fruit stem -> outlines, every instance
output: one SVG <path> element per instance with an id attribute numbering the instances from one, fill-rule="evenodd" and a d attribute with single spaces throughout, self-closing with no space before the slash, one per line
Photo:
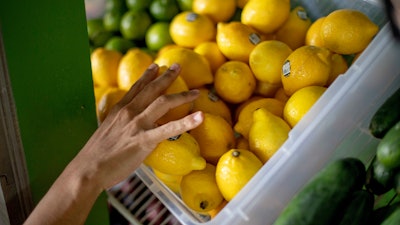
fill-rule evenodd
<path id="1" fill-rule="evenodd" d="M 200 204 L 200 208 L 204 210 L 205 209 L 208 207 L 208 201 L 201 201 Z"/>
<path id="2" fill-rule="evenodd" d="M 240 152 L 236 150 L 235 149 L 232 153 L 233 158 L 234 157 L 238 157 L 240 154 Z"/>

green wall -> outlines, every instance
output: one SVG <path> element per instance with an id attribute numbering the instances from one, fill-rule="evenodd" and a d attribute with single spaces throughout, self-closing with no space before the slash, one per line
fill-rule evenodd
<path id="1" fill-rule="evenodd" d="M 97 127 L 90 66 L 90 57 L 86 26 L 84 0 L 14 0 L 12 1 L 0 1 L 0 28 L 2 33 L 8 69 L 15 101 L 22 140 L 26 158 L 32 192 L 35 204 L 39 201 L 62 170 L 80 149 Z M 86 224 L 108 224 L 106 198 L 104 194 L 96 204 Z"/>

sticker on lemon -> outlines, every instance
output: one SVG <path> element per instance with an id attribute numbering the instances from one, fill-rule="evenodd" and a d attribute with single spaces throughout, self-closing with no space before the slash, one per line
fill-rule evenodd
<path id="1" fill-rule="evenodd" d="M 119 65 L 118 72 L 118 86 L 123 90 L 129 90 L 134 83 L 139 79 L 146 70 L 153 62 L 153 58 L 149 54 L 138 48 L 133 48 L 128 51 L 123 57 Z"/>
<path id="2" fill-rule="evenodd" d="M 246 63 L 239 61 L 228 61 L 220 66 L 215 74 L 214 81 L 214 85 L 216 92 L 224 101 L 235 104 L 240 103 L 248 99 L 252 94 L 255 88 L 256 84 L 256 80 L 250 68 Z"/>
<path id="3" fill-rule="evenodd" d="M 200 14 L 206 15 L 212 19 L 214 23 L 223 22 L 225 22 L 232 18 L 235 12 L 236 8 L 236 1 L 238 0 L 225 0 L 221 1 L 221 0 L 217 1 L 213 0 L 193 0 L 192 7 L 193 12 Z"/>
<path id="4" fill-rule="evenodd" d="M 311 86 L 324 86 L 327 84 L 331 71 L 331 53 L 328 49 L 315 46 L 302 46 L 291 53 L 288 57 L 283 65 L 281 74 L 282 84 L 285 91 L 288 96 L 292 95 L 296 91 L 304 87 Z"/>
<path id="5" fill-rule="evenodd" d="M 206 166 L 206 162 L 204 158 L 200 156 L 200 148 L 197 142 L 193 136 L 185 132 L 180 135 L 172 137 L 168 139 L 164 140 L 158 144 L 156 148 L 152 151 L 144 161 L 145 164 L 163 173 L 174 175 L 185 175 L 189 173 L 193 170 L 203 170 Z"/>
<path id="6" fill-rule="evenodd" d="M 164 65 L 168 67 L 175 63 L 180 64 L 181 68 L 180 75 L 186 83 L 189 89 L 201 87 L 207 84 L 211 84 L 213 81 L 213 77 L 210 66 L 206 58 L 190 49 L 185 48 L 181 47 L 175 47 L 177 48 L 172 48 L 164 52 L 157 57 L 154 62 L 161 66 Z"/>
<path id="7" fill-rule="evenodd" d="M 250 129 L 249 134 L 249 142 L 250 150 L 265 164 L 275 153 L 287 139 L 291 128 L 286 121 L 270 112 L 264 108 L 260 108 L 255 110 L 253 114 L 253 122 Z"/>
<path id="8" fill-rule="evenodd" d="M 278 28 L 282 26 L 289 16 L 290 10 L 290 0 L 262 0 L 264 1 L 256 0 L 249 0 L 244 7 L 241 15 L 241 19 L 242 23 L 247 25 L 255 29 L 260 32 L 265 34 L 274 33 Z"/>
<path id="9" fill-rule="evenodd" d="M 212 20 L 208 16 L 195 13 L 194 12 L 184 11 L 175 16 L 172 20 L 170 24 L 170 34 L 173 41 L 178 45 L 189 48 L 193 48 L 203 42 L 212 41 L 215 37 L 216 29 Z"/>
<path id="10" fill-rule="evenodd" d="M 108 86 L 112 86 L 117 87 L 117 77 L 119 64 L 123 54 L 118 51 L 109 50 L 102 48 L 96 48 L 92 53 L 90 58 L 91 62 L 92 75 L 95 85 Z"/>
<path id="11" fill-rule="evenodd" d="M 326 16 L 321 25 L 321 34 L 323 41 L 325 47 L 339 54 L 354 54 L 363 51 L 368 45 L 379 30 L 379 27 L 374 23 L 364 14 L 362 12 L 350 9 L 340 9 L 332 12 Z"/>
<path id="12" fill-rule="evenodd" d="M 225 200 L 231 201 L 255 174 L 260 170 L 263 164 L 257 157 L 255 154 L 248 150 L 242 149 L 231 149 L 222 156 L 221 157 L 216 167 L 216 181 L 219 188 Z"/>
<path id="13" fill-rule="evenodd" d="M 314 104 L 322 95 L 326 91 L 327 87 L 313 86 L 308 86 L 310 87 L 305 87 L 295 92 L 288 100 L 285 105 L 283 113 L 283 117 L 286 122 L 292 127 L 293 127 L 298 123 Z"/>
<path id="14" fill-rule="evenodd" d="M 233 130 L 230 124 L 224 119 L 220 116 L 207 113 L 204 113 L 204 119 L 202 123 L 197 127 L 193 129 L 189 132 L 197 141 L 200 147 L 200 155 L 209 163 L 216 165 L 220 157 L 226 152 L 235 146 L 235 139 Z"/>
<path id="15" fill-rule="evenodd" d="M 193 171 L 188 174 L 183 176 L 181 181 L 180 188 L 180 194 L 184 203 L 193 210 L 197 212 L 206 212 L 214 209 L 218 207 L 222 203 L 224 199 L 217 185 L 215 176 L 216 172 L 216 167 L 208 163 L 205 168 L 202 170 Z"/>

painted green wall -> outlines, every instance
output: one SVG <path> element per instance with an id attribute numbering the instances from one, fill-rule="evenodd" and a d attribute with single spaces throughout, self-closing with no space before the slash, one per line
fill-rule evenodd
<path id="1" fill-rule="evenodd" d="M 24 147 L 32 192 L 35 204 L 39 201 L 62 170 L 80 149 L 97 127 L 90 67 L 90 56 L 86 29 L 84 0 L 14 0 L 12 1 L 0 1 L 0 24 L 6 55 L 7 64 L 15 100 L 22 141 Z M 106 198 L 104 194 L 96 204 L 86 224 L 108 224 Z"/>

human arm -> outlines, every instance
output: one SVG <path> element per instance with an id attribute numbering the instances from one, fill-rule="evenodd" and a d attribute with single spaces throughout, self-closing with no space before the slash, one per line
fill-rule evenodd
<path id="1" fill-rule="evenodd" d="M 172 108 L 194 100 L 198 95 L 198 91 L 194 90 L 183 93 L 168 95 L 162 95 L 163 91 L 174 81 L 181 68 L 176 64 L 172 66 L 161 76 L 157 77 L 158 65 L 152 64 L 117 105 L 112 109 L 107 117 L 76 156 L 68 165 L 33 211 L 24 225 L 69 224 L 83 224 L 95 201 L 102 191 L 113 186 L 130 175 L 162 140 L 194 128 L 202 122 L 204 115 L 200 112 L 191 114 L 182 119 L 157 126 L 156 121 Z"/>

